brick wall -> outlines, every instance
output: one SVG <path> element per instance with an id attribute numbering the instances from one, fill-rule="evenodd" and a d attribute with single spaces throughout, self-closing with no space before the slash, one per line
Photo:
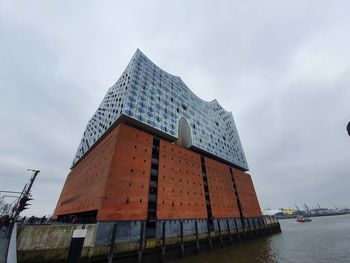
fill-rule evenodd
<path id="1" fill-rule="evenodd" d="M 250 175 L 241 171 L 237 169 L 233 169 L 233 174 L 237 189 L 240 201 L 242 208 L 242 212 L 244 217 L 258 217 L 262 216 L 262 215 L 259 203 L 256 194 L 252 180 Z"/>
<path id="2" fill-rule="evenodd" d="M 157 209 L 157 219 L 176 219 L 207 218 L 207 212 L 205 203 L 204 188 L 201 171 L 200 155 L 197 154 L 177 145 L 161 140 L 160 143 L 159 166 L 158 186 Z"/>
<path id="3" fill-rule="evenodd" d="M 208 181 L 209 194 L 211 206 L 212 214 L 213 217 L 216 218 L 239 217 L 240 215 L 236 198 L 234 191 L 232 179 L 230 173 L 229 166 L 209 158 L 205 158 L 206 170 Z"/>

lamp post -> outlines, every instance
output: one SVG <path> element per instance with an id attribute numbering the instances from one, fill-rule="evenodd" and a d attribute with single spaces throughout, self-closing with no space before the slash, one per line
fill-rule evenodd
<path id="1" fill-rule="evenodd" d="M 33 173 L 29 181 L 24 187 L 18 199 L 18 200 L 14 206 L 11 216 L 11 224 L 8 232 L 8 236 L 10 236 L 12 232 L 13 226 L 17 220 L 19 216 L 20 213 L 27 208 L 30 204 L 26 203 L 31 200 L 33 199 L 29 197 L 32 195 L 30 194 L 31 188 L 37 176 L 40 171 L 39 170 L 27 169 L 27 171 L 33 172 Z"/>

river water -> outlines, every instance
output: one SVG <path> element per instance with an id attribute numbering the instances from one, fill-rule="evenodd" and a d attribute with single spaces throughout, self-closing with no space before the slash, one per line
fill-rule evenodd
<path id="1" fill-rule="evenodd" d="M 244 263 L 292 263 L 296 262 L 301 263 L 311 263 L 350 262 L 350 214 L 346 215 L 312 218 L 312 222 L 304 223 L 298 223 L 293 219 L 280 220 L 280 224 L 283 232 L 255 240 L 252 240 L 221 249 L 203 252 L 199 255 L 192 256 L 178 260 L 173 261 L 173 263 L 193 263 L 197 262 L 206 263 L 227 263 L 231 262 Z"/>

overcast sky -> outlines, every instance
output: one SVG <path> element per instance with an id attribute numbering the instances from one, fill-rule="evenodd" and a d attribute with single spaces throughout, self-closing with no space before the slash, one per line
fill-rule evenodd
<path id="1" fill-rule="evenodd" d="M 179 77 L 202 99 L 210 101 L 216 98 L 225 109 L 233 113 L 262 208 L 294 207 L 294 203 L 327 206 L 350 206 L 350 139 L 345 128 L 350 119 L 350 1 L 342 1 L 119 1 L 10 1 L 0 0 L 0 190 L 20 190 L 29 178 L 26 168 L 41 169 L 33 190 L 34 203 L 27 214 L 52 214 L 87 122 L 95 111 L 108 89 L 120 76 L 137 48 L 164 70 Z"/>

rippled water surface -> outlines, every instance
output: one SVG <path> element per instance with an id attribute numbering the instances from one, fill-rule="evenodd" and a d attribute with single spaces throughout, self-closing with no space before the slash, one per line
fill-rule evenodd
<path id="1" fill-rule="evenodd" d="M 311 223 L 297 223 L 294 219 L 280 220 L 282 233 L 267 237 L 245 242 L 224 248 L 201 253 L 200 255 L 196 255 L 174 261 L 172 263 L 192 263 L 196 262 L 207 263 L 219 263 L 238 262 L 249 263 L 253 262 L 270 263 L 280 262 L 284 263 L 305 262 L 328 262 L 350 262 L 350 215 L 343 215 L 339 216 L 321 217 L 313 218 Z"/>

